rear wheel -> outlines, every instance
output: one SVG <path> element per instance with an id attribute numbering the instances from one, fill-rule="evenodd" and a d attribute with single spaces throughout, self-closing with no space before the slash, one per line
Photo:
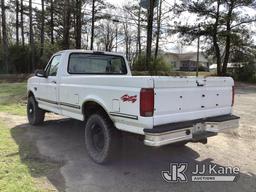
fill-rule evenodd
<path id="1" fill-rule="evenodd" d="M 45 111 L 41 109 L 38 107 L 38 103 L 36 102 L 34 96 L 33 98 L 32 96 L 28 98 L 27 107 L 27 116 L 28 120 L 31 125 L 38 125 L 43 123 L 45 115 Z"/>
<path id="2" fill-rule="evenodd" d="M 85 129 L 85 142 L 87 151 L 91 159 L 97 163 L 102 164 L 110 162 L 115 156 L 117 152 L 120 145 L 119 146 L 120 133 L 116 129 L 111 121 L 106 115 L 98 113 L 95 113 L 90 116 L 87 121 Z"/>

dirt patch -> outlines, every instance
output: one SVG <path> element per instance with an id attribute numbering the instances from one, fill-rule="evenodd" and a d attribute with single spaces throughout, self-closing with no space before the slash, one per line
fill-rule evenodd
<path id="1" fill-rule="evenodd" d="M 43 191 L 64 191 L 65 187 L 65 182 L 62 176 L 59 171 L 64 164 L 64 162 L 59 161 L 55 161 L 50 158 L 39 153 L 37 146 L 36 141 L 31 133 L 31 129 L 36 129 L 36 127 L 30 126 L 28 124 L 24 124 L 26 121 L 26 117 L 8 114 L 0 112 L 0 119 L 2 120 L 10 127 L 12 136 L 19 147 L 19 155 L 22 163 L 26 164 L 29 169 L 30 173 L 34 180 L 37 188 Z M 47 120 L 52 119 L 58 119 L 58 116 L 54 116 L 50 114 L 51 115 L 47 115 Z"/>

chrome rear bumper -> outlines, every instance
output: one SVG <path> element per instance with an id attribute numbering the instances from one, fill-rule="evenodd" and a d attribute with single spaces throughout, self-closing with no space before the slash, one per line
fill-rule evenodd
<path id="1" fill-rule="evenodd" d="M 145 135 L 144 144 L 150 146 L 161 146 L 182 141 L 197 141 L 209 137 L 217 135 L 217 133 L 222 132 L 226 130 L 238 128 L 239 126 L 239 117 L 232 115 L 226 115 L 224 116 L 213 117 L 209 118 L 196 120 L 179 123 L 174 123 L 166 125 L 155 127 L 152 129 L 144 129 Z"/>

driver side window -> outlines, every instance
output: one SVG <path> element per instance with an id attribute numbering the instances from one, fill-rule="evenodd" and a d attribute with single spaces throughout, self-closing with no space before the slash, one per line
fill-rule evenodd
<path id="1" fill-rule="evenodd" d="M 47 76 L 56 76 L 57 74 L 58 68 L 60 61 L 61 55 L 57 55 L 53 57 L 50 63 L 47 68 Z"/>

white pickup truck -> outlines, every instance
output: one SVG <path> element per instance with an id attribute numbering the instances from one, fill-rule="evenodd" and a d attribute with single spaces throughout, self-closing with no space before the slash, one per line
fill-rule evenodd
<path id="1" fill-rule="evenodd" d="M 207 143 L 207 137 L 218 135 L 217 133 L 227 129 L 239 127 L 239 117 L 232 115 L 232 107 L 234 103 L 234 81 L 228 77 L 169 77 L 147 76 L 132 76 L 128 63 L 123 55 L 113 53 L 78 50 L 65 50 L 54 54 L 44 70 L 38 70 L 35 75 L 28 80 L 28 92 L 27 115 L 30 124 L 35 125 L 42 123 L 44 119 L 45 112 L 51 112 L 86 122 L 85 123 L 85 143 L 88 154 L 96 163 L 104 163 L 110 160 L 120 145 L 121 131 L 129 132 L 135 134 L 143 136 L 145 145 L 152 146 L 161 146 L 174 143 L 200 142 Z"/>

